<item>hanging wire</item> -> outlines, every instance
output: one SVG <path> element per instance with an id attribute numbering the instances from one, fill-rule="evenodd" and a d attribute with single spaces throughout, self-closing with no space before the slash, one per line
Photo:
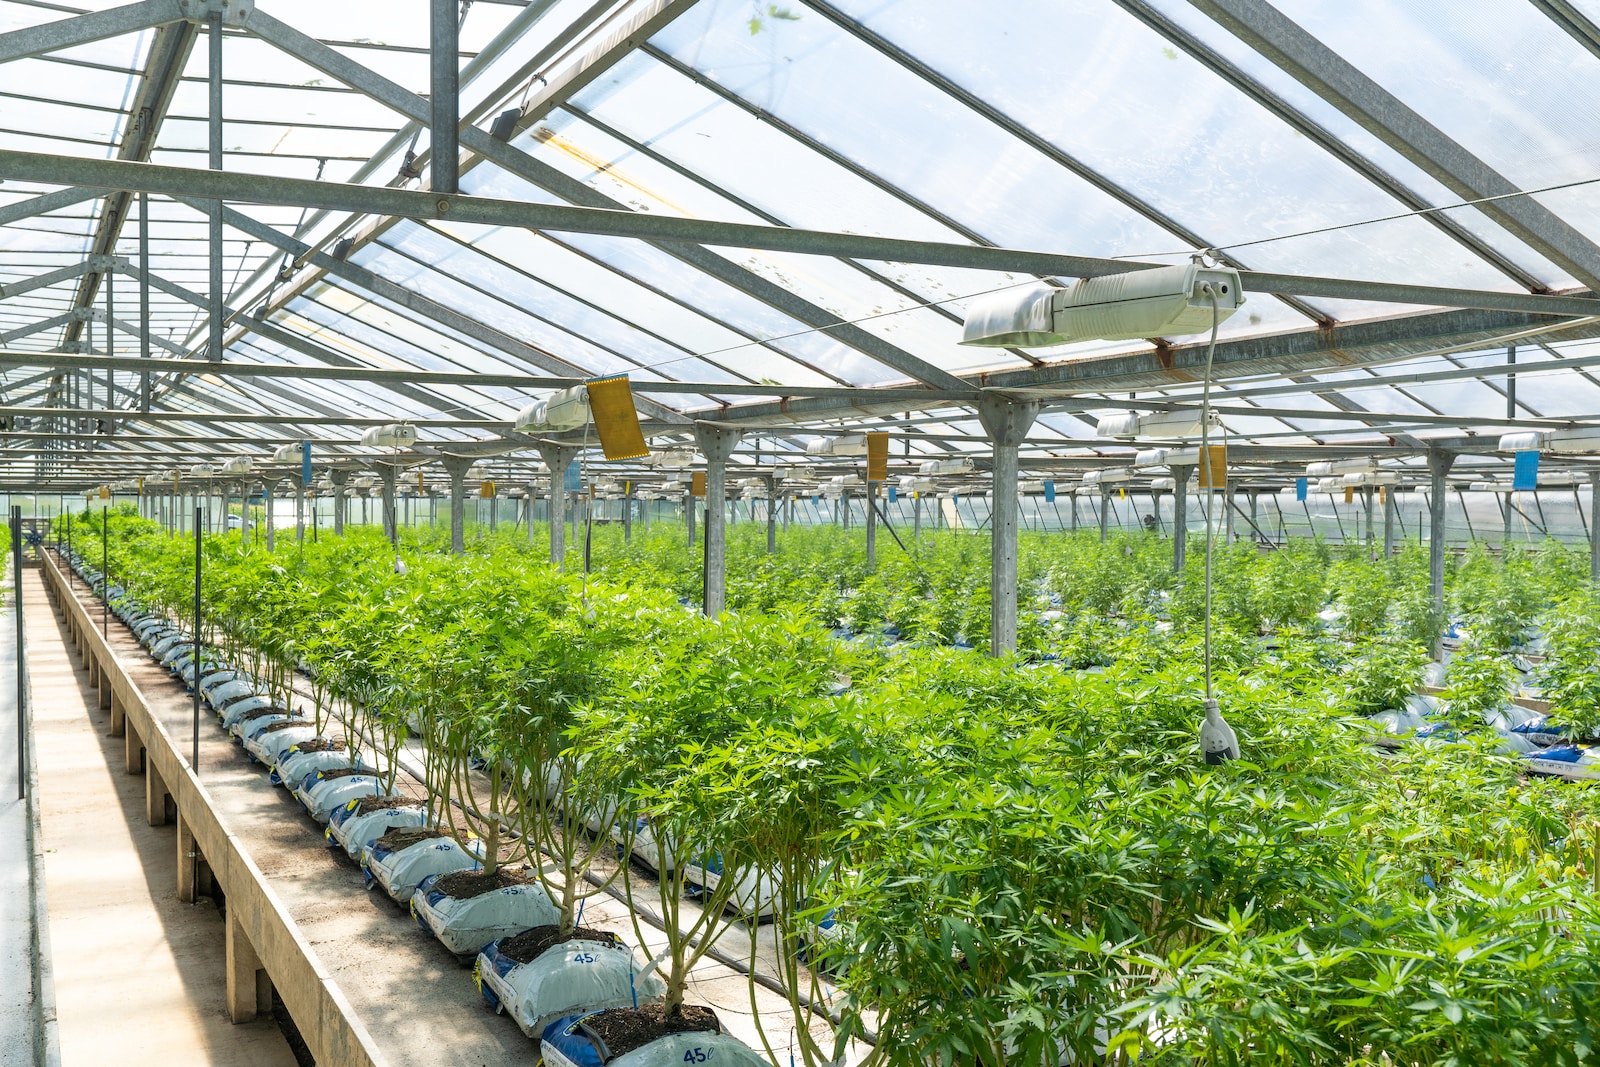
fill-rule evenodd
<path id="1" fill-rule="evenodd" d="M 1220 322 L 1218 295 L 1213 284 L 1208 281 L 1202 284 L 1202 291 L 1209 297 L 1213 319 L 1203 376 L 1201 414 L 1201 446 L 1200 469 L 1206 472 L 1202 487 L 1205 502 L 1206 536 L 1204 550 L 1204 596 L 1203 663 L 1205 698 L 1209 701 L 1213 699 L 1212 667 L 1212 591 L 1214 527 L 1212 501 L 1216 490 L 1210 450 L 1210 397 L 1213 361 Z"/>

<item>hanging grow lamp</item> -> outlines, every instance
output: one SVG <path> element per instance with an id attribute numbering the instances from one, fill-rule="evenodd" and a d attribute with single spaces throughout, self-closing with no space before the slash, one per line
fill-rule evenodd
<path id="1" fill-rule="evenodd" d="M 1007 290 L 972 301 L 965 319 L 962 344 L 999 347 L 1044 347 L 1094 339 L 1121 340 L 1189 335 L 1209 330 L 1213 322 L 1213 300 L 1201 289 L 1208 281 L 1217 295 L 1216 316 L 1219 321 L 1228 319 L 1245 300 L 1238 272 L 1227 267 L 1207 267 L 1192 263 L 1083 279 L 1063 288 L 1039 286 Z"/>

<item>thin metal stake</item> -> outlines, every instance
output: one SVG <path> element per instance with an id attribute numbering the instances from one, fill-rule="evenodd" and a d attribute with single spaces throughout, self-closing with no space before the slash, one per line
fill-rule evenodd
<path id="1" fill-rule="evenodd" d="M 13 505 L 11 509 L 11 533 L 13 564 L 16 640 L 16 704 L 17 726 L 18 793 L 18 800 L 26 797 L 25 673 L 26 665 L 24 646 L 23 621 L 21 506 Z"/>
<path id="2" fill-rule="evenodd" d="M 197 778 L 199 775 L 199 745 L 201 656 L 202 644 L 201 632 L 202 618 L 202 532 L 205 515 L 203 508 L 197 507 L 195 513 L 195 544 L 193 604 L 194 626 L 193 640 L 194 648 L 194 680 L 192 706 L 193 715 L 191 767 Z"/>
<path id="3" fill-rule="evenodd" d="M 102 635 L 108 646 L 108 607 L 110 587 L 110 579 L 108 567 L 108 547 L 109 509 L 102 511 L 102 578 L 103 586 L 102 607 Z"/>

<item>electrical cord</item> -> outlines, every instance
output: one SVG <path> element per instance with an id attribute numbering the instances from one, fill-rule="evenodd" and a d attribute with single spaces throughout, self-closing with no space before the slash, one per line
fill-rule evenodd
<path id="1" fill-rule="evenodd" d="M 1204 509 L 1206 521 L 1206 537 L 1204 551 L 1204 596 L 1203 663 L 1205 697 L 1208 702 L 1213 700 L 1212 663 L 1212 591 L 1214 526 L 1212 501 L 1215 490 L 1210 450 L 1210 396 L 1214 355 L 1220 322 L 1218 294 L 1213 284 L 1209 281 L 1202 283 L 1201 290 L 1209 298 L 1212 312 L 1212 324 L 1202 383 L 1200 469 L 1206 473 L 1201 486 L 1204 495 Z"/>

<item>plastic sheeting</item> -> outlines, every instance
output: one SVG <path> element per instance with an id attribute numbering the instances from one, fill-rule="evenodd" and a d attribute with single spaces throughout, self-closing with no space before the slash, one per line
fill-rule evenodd
<path id="1" fill-rule="evenodd" d="M 498 952 L 499 941 L 487 945 L 478 956 L 476 973 L 486 995 L 503 1007 L 528 1037 L 538 1037 L 556 1019 L 576 1013 L 644 1005 L 665 996 L 665 984 L 656 974 L 638 975 L 644 966 L 631 949 L 622 945 L 581 938 L 554 945 L 533 960 L 523 964 Z"/>
<path id="2" fill-rule="evenodd" d="M 363 765 L 360 754 L 344 750 L 331 751 L 302 752 L 295 750 L 285 755 L 274 770 L 274 784 L 282 784 L 294 792 L 307 777 L 323 771 Z"/>
<path id="3" fill-rule="evenodd" d="M 367 846 L 392 829 L 428 826 L 432 821 L 431 813 L 424 806 L 400 805 L 357 813 L 358 801 L 353 800 L 331 813 L 327 832 L 328 838 L 342 847 L 351 858 L 360 861 Z"/>
<path id="4" fill-rule="evenodd" d="M 305 776 L 295 791 L 296 797 L 310 814 L 321 823 L 328 823 L 332 811 L 355 799 L 382 794 L 383 782 L 375 772 L 328 778 L 322 777 L 322 771 Z"/>
<path id="5" fill-rule="evenodd" d="M 433 876 L 480 869 L 479 857 L 464 849 L 453 839 L 447 837 L 422 840 L 402 849 L 392 852 L 374 842 L 367 847 L 363 859 L 363 867 L 369 879 L 379 885 L 393 899 L 402 904 L 409 902 L 421 882 Z"/>
<path id="6" fill-rule="evenodd" d="M 538 926 L 553 925 L 559 922 L 559 911 L 541 886 L 535 883 L 509 886 L 465 900 L 449 897 L 431 888 L 431 882 L 425 882 L 412 897 L 411 905 L 415 915 L 445 946 L 458 955 L 474 954 L 489 942 Z"/>
<path id="7" fill-rule="evenodd" d="M 683 1064 L 709 1064 L 713 1067 L 771 1067 L 764 1058 L 735 1038 L 724 1033 L 704 1032 L 672 1034 L 620 1056 L 611 1057 L 584 1025 L 585 1016 L 570 1016 L 556 1020 L 541 1034 L 541 1050 L 547 1067 L 679 1067 Z"/>

